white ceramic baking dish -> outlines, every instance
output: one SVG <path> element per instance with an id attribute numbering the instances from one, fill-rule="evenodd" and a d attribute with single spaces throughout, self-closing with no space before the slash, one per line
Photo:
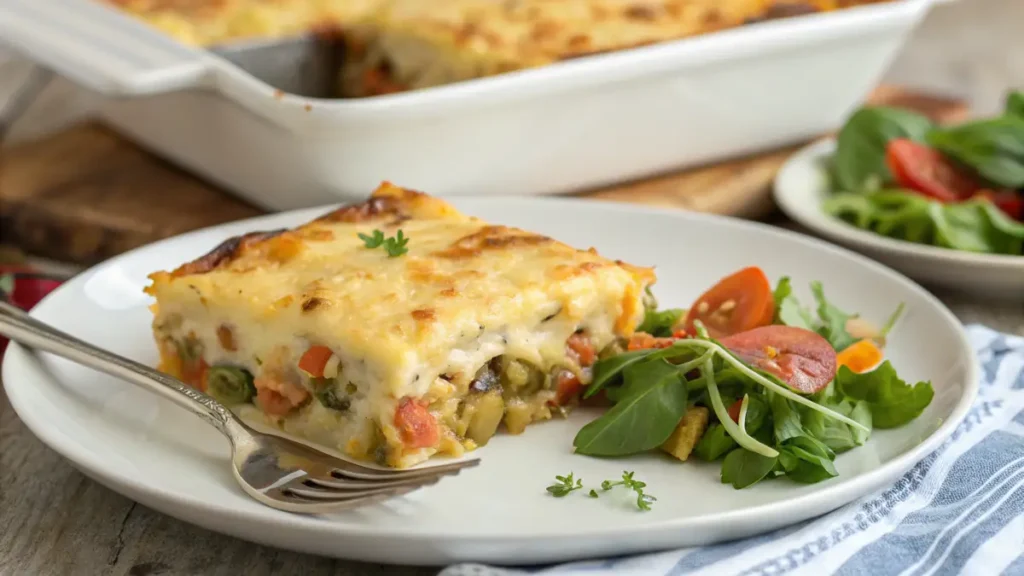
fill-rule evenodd
<path id="1" fill-rule="evenodd" d="M 105 96 L 100 114 L 119 130 L 149 148 L 269 210 L 286 210 L 362 196 L 384 179 L 441 195 L 568 193 L 796 142 L 831 130 L 873 89 L 898 49 L 935 0 L 905 0 L 762 23 L 693 38 L 562 62 L 544 67 L 430 89 L 356 100 L 325 100 L 285 94 L 211 52 L 186 47 L 113 10 L 86 0 L 0 0 L 0 39 L 28 57 Z"/>

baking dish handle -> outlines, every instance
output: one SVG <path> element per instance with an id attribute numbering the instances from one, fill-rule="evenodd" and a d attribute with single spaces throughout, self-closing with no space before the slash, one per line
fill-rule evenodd
<path id="1" fill-rule="evenodd" d="M 212 59 L 204 52 L 178 43 L 96 0 L 0 0 L 0 41 L 32 60 L 80 84 L 109 96 L 132 96 L 166 92 L 202 85 L 210 75 Z"/>

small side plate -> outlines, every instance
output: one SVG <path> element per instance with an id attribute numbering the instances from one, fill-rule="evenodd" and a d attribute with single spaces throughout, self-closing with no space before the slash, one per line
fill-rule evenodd
<path id="1" fill-rule="evenodd" d="M 989 298 L 1024 301 L 1024 257 L 1016 256 L 972 253 L 901 241 L 859 229 L 827 214 L 822 209 L 822 204 L 829 191 L 825 162 L 835 151 L 835 139 L 827 139 L 812 144 L 800 150 L 787 161 L 776 177 L 774 189 L 775 200 L 784 213 L 793 220 L 823 237 L 863 253 L 925 284 L 944 287 Z"/>

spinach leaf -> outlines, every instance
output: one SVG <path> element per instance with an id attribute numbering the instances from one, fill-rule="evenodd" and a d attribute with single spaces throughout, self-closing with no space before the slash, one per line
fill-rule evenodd
<path id="1" fill-rule="evenodd" d="M 785 446 L 780 449 L 778 460 L 785 472 L 786 476 L 795 481 L 803 483 L 815 483 L 839 475 L 832 461 L 826 458 L 808 451 L 798 446 Z"/>
<path id="2" fill-rule="evenodd" d="M 643 322 L 636 330 L 648 333 L 656 337 L 667 337 L 672 335 L 672 327 L 681 319 L 684 310 L 680 309 L 667 309 L 660 311 L 653 309 L 647 309 Z"/>
<path id="3" fill-rule="evenodd" d="M 782 276 L 773 294 L 776 308 L 775 317 L 775 323 L 813 330 L 813 319 L 807 311 L 792 294 L 790 279 Z"/>
<path id="4" fill-rule="evenodd" d="M 684 415 L 687 404 L 687 390 L 677 367 L 662 358 L 628 366 L 624 375 L 625 386 L 633 391 L 600 417 L 584 426 L 575 436 L 574 445 L 578 454 L 598 456 L 622 456 L 650 450 L 664 443 L 674 430 Z"/>
<path id="5" fill-rule="evenodd" d="M 777 458 L 771 458 L 740 448 L 730 452 L 725 458 L 721 470 L 721 482 L 732 484 L 734 488 L 741 489 L 757 483 L 767 476 L 775 467 Z"/>
<path id="6" fill-rule="evenodd" d="M 926 117 L 909 111 L 886 107 L 866 107 L 860 109 L 849 118 L 838 134 L 836 152 L 833 158 L 833 173 L 836 187 L 842 191 L 859 193 L 872 191 L 892 182 L 893 178 L 886 164 L 885 153 L 888 142 L 902 137 L 922 142 L 933 123 Z"/>
<path id="7" fill-rule="evenodd" d="M 893 190 L 866 195 L 843 194 L 835 195 L 824 202 L 823 209 L 828 213 L 851 224 L 889 237 L 946 248 L 987 253 L 1017 255 L 1024 254 L 1024 225 L 1013 220 L 987 200 L 971 200 L 965 202 L 944 204 L 911 192 Z"/>
<path id="8" fill-rule="evenodd" d="M 870 404 L 865 401 L 857 401 L 848 416 L 870 430 L 873 428 L 873 422 Z M 870 436 L 870 431 L 864 431 L 853 427 L 849 427 L 853 435 L 854 443 L 858 446 L 865 444 Z"/>
<path id="9" fill-rule="evenodd" d="M 841 366 L 834 380 L 837 392 L 849 398 L 866 402 L 870 411 L 872 424 L 878 428 L 894 428 L 905 424 L 920 415 L 930 403 L 934 395 L 934 391 L 930 382 L 920 382 L 912 386 L 899 378 L 891 364 L 888 360 L 873 371 L 859 374 L 852 371 L 846 366 Z"/>
<path id="10" fill-rule="evenodd" d="M 1015 116 L 1024 118 L 1024 91 L 1016 90 L 1008 93 L 1007 95 L 1005 107 L 1005 114 L 1009 116 Z"/>
<path id="11" fill-rule="evenodd" d="M 832 305 L 825 297 L 822 284 L 816 281 L 811 283 L 811 289 L 818 306 L 817 312 L 822 324 L 818 331 L 821 335 L 829 341 L 837 352 L 843 350 L 857 341 L 846 329 L 846 324 L 849 319 L 856 317 L 856 315 L 849 314 Z"/>
<path id="12" fill-rule="evenodd" d="M 712 461 L 716 460 L 737 446 L 736 443 L 719 422 L 709 427 L 708 429 L 702 436 L 696 445 L 694 451 L 699 458 L 705 461 Z"/>
<path id="13" fill-rule="evenodd" d="M 936 128 L 928 133 L 927 138 L 928 143 L 942 152 L 974 170 L 987 180 L 999 186 L 1014 189 L 1024 187 L 1024 117 L 1006 115 L 1000 117 L 970 122 L 956 126 Z"/>
<path id="14" fill-rule="evenodd" d="M 777 394 L 768 394 L 768 401 L 772 415 L 776 442 L 783 442 L 791 438 L 804 435 L 800 414 L 791 401 Z"/>

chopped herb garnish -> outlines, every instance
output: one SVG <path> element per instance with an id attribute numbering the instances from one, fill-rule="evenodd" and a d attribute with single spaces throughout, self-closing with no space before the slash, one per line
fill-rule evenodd
<path id="1" fill-rule="evenodd" d="M 601 487 L 603 491 L 607 491 L 619 485 L 623 486 L 635 492 L 637 496 L 636 505 L 641 510 L 650 510 L 652 502 L 656 501 L 655 497 L 644 492 L 646 485 L 644 482 L 634 479 L 634 472 L 630 471 L 624 471 L 621 480 L 617 481 L 606 480 L 602 482 Z M 592 490 L 592 496 L 596 497 L 596 493 Z"/>
<path id="2" fill-rule="evenodd" d="M 363 241 L 366 248 L 373 249 L 383 246 L 389 257 L 397 257 L 403 255 L 408 252 L 407 246 L 409 238 L 404 235 L 403 231 L 399 229 L 394 237 L 387 238 L 381 230 L 375 229 L 370 236 L 359 232 L 358 237 Z"/>
<path id="3" fill-rule="evenodd" d="M 593 498 L 597 498 L 600 496 L 599 495 L 595 489 L 591 489 L 589 492 L 589 496 Z"/>
<path id="4" fill-rule="evenodd" d="M 546 488 L 547 491 L 556 497 L 563 497 L 576 490 L 582 489 L 582 479 L 575 479 L 571 471 L 567 476 L 555 476 L 556 482 Z"/>

